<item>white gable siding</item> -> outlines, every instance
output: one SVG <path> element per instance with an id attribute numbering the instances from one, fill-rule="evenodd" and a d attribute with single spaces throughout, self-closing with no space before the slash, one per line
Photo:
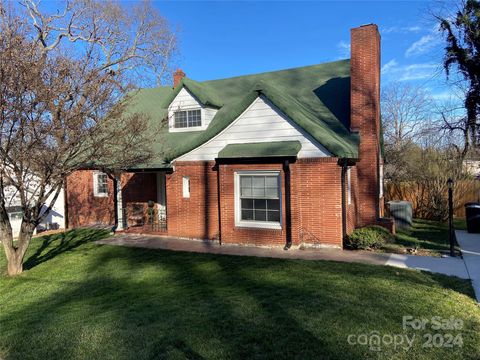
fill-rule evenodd
<path id="1" fill-rule="evenodd" d="M 186 89 L 182 88 L 172 102 L 168 108 L 169 130 L 172 132 L 188 131 L 203 130 L 207 128 L 210 122 L 215 115 L 217 111 L 216 109 L 205 107 Z M 173 127 L 174 123 L 174 112 L 181 110 L 190 110 L 193 109 L 201 109 L 202 127 L 188 128 L 176 129 Z"/>
<path id="2" fill-rule="evenodd" d="M 237 119 L 218 135 L 206 143 L 177 159 L 183 161 L 214 160 L 218 155 L 219 151 L 229 144 L 242 143 L 249 143 L 298 140 L 302 144 L 302 148 L 298 154 L 298 158 L 305 158 L 330 156 L 329 152 L 316 142 L 265 98 L 262 96 L 256 99 L 243 114 L 240 115 Z"/>
<path id="3" fill-rule="evenodd" d="M 202 113 L 202 123 L 204 120 L 205 127 L 209 127 L 208 126 L 216 114 L 218 110 L 213 108 L 210 108 L 206 107 Z"/>

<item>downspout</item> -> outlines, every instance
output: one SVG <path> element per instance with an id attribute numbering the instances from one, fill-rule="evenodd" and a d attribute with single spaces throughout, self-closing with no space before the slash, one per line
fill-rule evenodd
<path id="1" fill-rule="evenodd" d="M 67 180 L 67 178 L 64 178 L 63 182 L 64 194 L 64 230 L 67 230 L 69 226 L 69 216 L 68 212 L 69 208 L 68 199 Z"/>
<path id="2" fill-rule="evenodd" d="M 284 175 L 285 179 L 285 196 L 286 218 L 286 242 L 284 250 L 288 250 L 292 244 L 292 240 L 291 217 L 291 180 L 290 173 L 289 160 L 285 160 L 283 164 Z"/>
<path id="3" fill-rule="evenodd" d="M 346 159 L 342 159 L 341 166 L 342 166 L 341 175 L 341 196 L 342 224 L 342 241 L 344 242 L 346 238 L 347 234 L 347 224 L 346 203 L 346 193 L 345 184 L 346 176 L 348 165 L 348 163 Z"/>
<path id="4" fill-rule="evenodd" d="M 221 166 L 217 161 L 217 199 L 218 217 L 218 232 L 219 242 L 220 246 L 222 244 L 221 227 L 221 208 L 220 189 L 221 189 L 220 184 L 220 170 Z"/>
<path id="5" fill-rule="evenodd" d="M 112 230 L 114 232 L 117 230 L 118 226 L 118 201 L 116 193 L 117 185 L 117 179 L 114 175 L 114 177 L 112 177 L 113 181 L 114 197 L 113 195 L 114 209 L 114 226 Z"/>

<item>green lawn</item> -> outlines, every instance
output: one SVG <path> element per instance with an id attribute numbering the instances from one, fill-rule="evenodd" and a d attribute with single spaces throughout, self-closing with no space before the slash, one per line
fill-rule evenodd
<path id="1" fill-rule="evenodd" d="M 17 278 L 0 277 L 0 359 L 302 359 L 480 359 L 480 311 L 475 302 L 469 282 L 449 277 L 386 267 L 318 261 L 284 260 L 197 254 L 96 245 L 91 241 L 107 234 L 92 230 L 78 230 L 60 234 L 35 239 L 27 257 L 26 272 Z M 416 335 L 414 346 L 409 351 L 386 344 L 379 351 L 369 350 L 368 346 L 347 344 L 348 335 L 371 334 L 376 331 L 381 335 Z M 433 316 L 454 317 L 463 321 L 462 331 L 402 330 L 403 315 L 429 319 Z M 463 346 L 423 348 L 423 335 L 430 333 L 461 335 Z M 0 255 L 0 265 L 3 271 L 6 261 Z"/>
<path id="2" fill-rule="evenodd" d="M 381 250 L 383 251 L 399 253 L 406 253 L 408 249 L 418 248 L 418 255 L 431 255 L 438 256 L 442 253 L 449 253 L 449 232 L 448 223 L 418 219 L 414 219 L 412 228 L 408 230 L 399 230 L 396 235 L 394 243 L 386 244 Z M 455 219 L 454 226 L 457 229 L 466 229 L 465 219 Z"/>

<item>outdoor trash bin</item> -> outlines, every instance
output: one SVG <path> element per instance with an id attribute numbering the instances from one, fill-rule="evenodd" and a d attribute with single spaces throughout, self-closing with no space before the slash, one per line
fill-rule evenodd
<path id="1" fill-rule="evenodd" d="M 413 218 L 413 213 L 412 206 L 411 202 L 407 201 L 390 201 L 386 204 L 388 204 L 388 212 L 390 217 L 394 219 L 395 223 L 395 229 L 408 229 L 412 226 Z"/>
<path id="2" fill-rule="evenodd" d="M 468 233 L 480 233 L 480 203 L 467 203 L 466 205 L 465 203 L 466 213 L 466 217 L 467 229 Z"/>

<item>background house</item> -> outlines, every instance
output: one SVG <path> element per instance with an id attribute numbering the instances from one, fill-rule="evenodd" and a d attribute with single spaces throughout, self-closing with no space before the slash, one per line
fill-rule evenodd
<path id="1" fill-rule="evenodd" d="M 37 227 L 36 232 L 40 232 L 45 230 L 49 230 L 65 228 L 65 197 L 64 190 L 62 189 L 50 212 L 46 214 L 42 222 Z M 12 228 L 13 236 L 17 238 L 20 229 L 22 218 L 22 212 L 20 199 L 16 190 L 13 186 L 8 186 L 4 188 L 5 196 L 5 202 Z M 53 198 L 52 194 L 47 200 L 46 204 L 50 204 Z M 42 211 L 43 212 L 47 211 L 47 206 L 43 206 Z M 34 185 L 32 183 L 32 193 L 33 189 Z"/>

